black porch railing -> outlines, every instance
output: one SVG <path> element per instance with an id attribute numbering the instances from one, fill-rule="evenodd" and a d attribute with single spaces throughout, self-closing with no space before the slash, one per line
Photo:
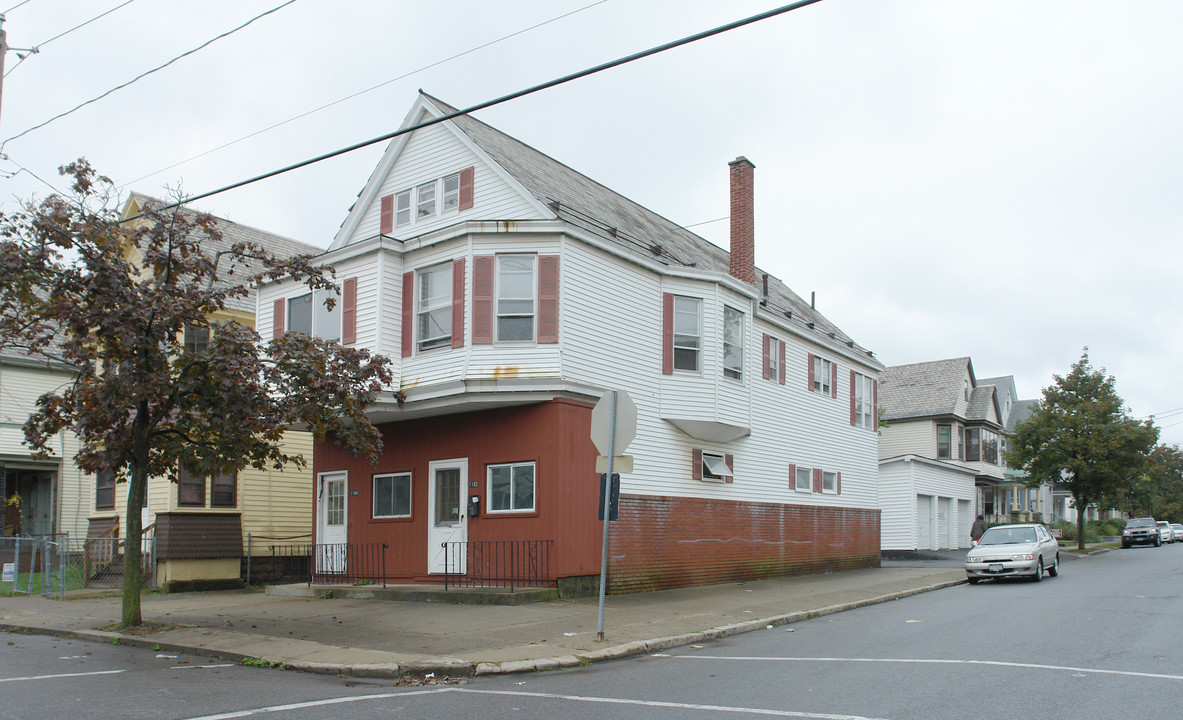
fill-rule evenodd
<path id="1" fill-rule="evenodd" d="M 553 540 L 535 541 L 483 541 L 443 542 L 445 565 L 445 591 L 450 587 L 497 587 L 508 588 L 549 586 L 553 584 L 549 569 L 549 555 Z"/>
<path id="2" fill-rule="evenodd" d="M 385 555 L 389 544 L 383 543 L 338 543 L 311 545 L 311 572 L 309 584 L 352 584 L 369 582 L 386 586 L 386 576 Z"/>

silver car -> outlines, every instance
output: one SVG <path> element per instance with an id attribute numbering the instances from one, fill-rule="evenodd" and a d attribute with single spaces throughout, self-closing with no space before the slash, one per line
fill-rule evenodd
<path id="1" fill-rule="evenodd" d="M 1173 542 L 1183 542 L 1183 524 L 1177 523 L 1171 523 L 1170 525 L 1173 535 Z"/>
<path id="2" fill-rule="evenodd" d="M 1013 524 L 992 526 L 984 533 L 975 547 L 968 552 L 965 562 L 965 567 L 969 584 L 976 584 L 983 579 L 990 578 L 1027 576 L 1036 582 L 1041 581 L 1045 570 L 1050 577 L 1057 577 L 1059 569 L 1059 543 L 1042 524 Z"/>

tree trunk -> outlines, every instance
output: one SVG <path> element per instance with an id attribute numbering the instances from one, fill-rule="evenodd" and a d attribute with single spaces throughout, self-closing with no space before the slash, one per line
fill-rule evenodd
<path id="1" fill-rule="evenodd" d="M 142 543 L 142 521 L 141 510 L 145 503 L 147 489 L 149 448 L 147 434 L 142 432 L 142 438 L 136 442 L 135 457 L 131 468 L 126 514 L 126 525 L 127 529 L 124 552 L 124 565 L 121 624 L 124 628 L 142 625 L 141 607 Z"/>
<path id="2" fill-rule="evenodd" d="M 1077 526 L 1078 542 L 1078 550 L 1085 551 L 1085 530 L 1087 505 L 1082 506 L 1082 500 L 1076 497 L 1076 502 L 1078 510 Z"/>

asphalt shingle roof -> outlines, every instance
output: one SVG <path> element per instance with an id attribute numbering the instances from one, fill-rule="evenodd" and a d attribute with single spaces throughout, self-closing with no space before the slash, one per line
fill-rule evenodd
<path id="1" fill-rule="evenodd" d="M 879 390 L 879 399 L 885 410 L 885 419 L 891 420 L 951 414 L 955 411 L 957 400 L 963 390 L 963 380 L 966 376 L 970 358 L 963 357 L 950 359 L 886 367 L 881 376 Z"/>
<path id="2" fill-rule="evenodd" d="M 228 250 L 234 245 L 241 242 L 250 242 L 280 258 L 288 258 L 299 254 L 320 255 L 325 251 L 321 248 L 212 215 L 221 234 L 221 239 L 203 238 L 202 245 L 207 252 L 216 252 Z M 233 297 L 227 299 L 226 307 L 229 309 L 254 313 L 256 308 L 253 296 Z M 169 204 L 159 199 L 139 193 L 133 193 L 131 198 L 144 208 Z M 243 282 L 245 277 L 224 281 L 224 285 Z M 190 209 L 184 209 L 186 213 L 196 213 Z M 249 267 L 249 260 L 242 263 Z"/>
<path id="3" fill-rule="evenodd" d="M 673 266 L 692 267 L 725 274 L 729 273 L 729 253 L 681 226 L 602 185 L 547 155 L 468 115 L 461 115 L 450 121 L 512 176 L 541 203 L 549 207 L 557 217 L 601 236 L 633 254 Z M 777 278 L 768 274 L 768 306 L 784 315 L 787 322 L 794 322 L 866 354 L 870 362 L 877 365 L 870 352 L 863 348 Z M 457 109 L 422 91 L 422 95 L 445 114 L 455 113 Z M 757 268 L 758 279 L 764 273 Z"/>

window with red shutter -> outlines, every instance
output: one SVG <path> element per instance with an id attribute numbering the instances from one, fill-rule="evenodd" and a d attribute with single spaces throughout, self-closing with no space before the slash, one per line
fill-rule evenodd
<path id="1" fill-rule="evenodd" d="M 390 194 L 382 197 L 380 201 L 380 234 L 388 234 L 393 231 L 394 223 L 394 195 Z"/>
<path id="2" fill-rule="evenodd" d="M 491 255 L 474 257 L 473 295 L 472 344 L 493 344 L 494 265 L 495 257 Z"/>
<path id="3" fill-rule="evenodd" d="M 662 373 L 668 375 L 673 373 L 673 307 L 674 295 L 670 293 L 663 293 L 662 316 Z"/>
<path id="4" fill-rule="evenodd" d="M 539 257 L 538 299 L 538 340 L 539 344 L 558 343 L 559 325 L 559 255 L 543 255 Z"/>
<path id="5" fill-rule="evenodd" d="M 412 356 L 414 333 L 414 272 L 405 272 L 403 276 L 401 296 L 402 300 L 401 317 L 402 321 L 401 334 L 401 357 L 408 357 Z"/>
<path id="6" fill-rule="evenodd" d="M 273 329 L 272 336 L 274 340 L 283 336 L 285 331 L 285 321 L 286 299 L 279 299 L 274 301 L 273 306 Z"/>
<path id="7" fill-rule="evenodd" d="M 696 448 L 692 450 L 692 478 L 696 480 L 702 480 L 702 463 L 703 453 L 702 449 Z"/>
<path id="8" fill-rule="evenodd" d="M 459 184 L 459 210 L 463 211 L 472 208 L 474 204 L 474 167 L 469 167 L 460 171 Z"/>
<path id="9" fill-rule="evenodd" d="M 452 318 L 452 333 L 451 344 L 453 348 L 459 348 L 464 346 L 465 293 L 465 269 L 466 261 L 464 257 L 453 260 Z"/>
<path id="10" fill-rule="evenodd" d="M 347 278 L 343 284 L 342 313 L 342 344 L 348 345 L 356 342 L 357 298 L 357 278 Z"/>

